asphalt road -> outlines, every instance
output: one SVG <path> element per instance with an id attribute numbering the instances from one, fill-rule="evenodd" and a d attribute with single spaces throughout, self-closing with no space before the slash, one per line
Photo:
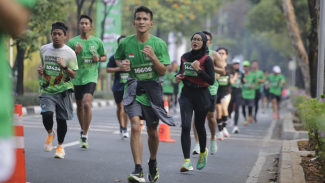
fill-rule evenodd
<path id="1" fill-rule="evenodd" d="M 35 183 L 96 183 L 103 182 L 107 183 L 122 182 L 127 182 L 128 175 L 134 170 L 134 165 L 129 143 L 129 139 L 121 140 L 119 134 L 119 127 L 116 116 L 115 107 L 93 109 L 93 115 L 89 137 L 89 149 L 82 149 L 79 145 L 79 132 L 80 128 L 77 118 L 68 122 L 68 131 L 65 140 L 65 148 L 66 154 L 65 159 L 54 159 L 55 149 L 50 152 L 44 152 L 43 145 L 47 134 L 42 123 L 42 119 L 40 115 L 24 117 L 25 146 L 26 156 L 26 165 L 27 181 Z M 279 154 L 280 148 L 283 142 L 275 137 L 277 121 L 272 120 L 272 114 L 269 109 L 266 114 L 259 113 L 258 118 L 258 123 L 250 124 L 244 128 L 243 124 L 242 113 L 239 121 L 240 134 L 231 134 L 231 136 L 223 141 L 217 141 L 218 151 L 215 155 L 209 155 L 207 166 L 202 170 L 195 169 L 195 166 L 198 159 L 198 155 L 192 155 L 191 160 L 194 170 L 187 173 L 181 173 L 180 169 L 184 161 L 180 141 L 181 129 L 179 126 L 175 127 L 171 127 L 171 138 L 178 141 L 175 143 L 160 143 L 157 158 L 160 177 L 158 182 L 165 183 L 176 183 L 180 182 L 193 183 L 213 183 L 217 182 L 224 183 L 267 182 L 267 177 L 264 177 L 263 173 L 267 167 L 268 161 L 274 161 L 270 157 Z M 144 130 L 142 133 L 143 147 L 143 165 L 145 177 L 148 172 L 148 167 L 147 163 L 149 156 L 149 152 L 147 144 L 147 135 Z M 176 121 L 180 123 L 180 113 L 171 112 Z M 192 134 L 192 149 L 196 142 Z M 233 127 L 228 127 L 230 133 Z M 207 146 L 209 147 L 210 141 L 208 139 Z M 208 128 L 207 129 L 209 139 L 210 135 Z M 53 145 L 57 145 L 56 139 Z"/>

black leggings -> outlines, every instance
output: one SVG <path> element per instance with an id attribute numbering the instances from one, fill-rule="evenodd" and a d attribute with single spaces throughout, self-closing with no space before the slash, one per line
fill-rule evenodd
<path id="1" fill-rule="evenodd" d="M 206 138 L 205 119 L 207 115 L 210 105 L 210 100 L 211 94 L 210 96 L 209 90 L 196 90 L 183 88 L 182 93 L 179 100 L 180 106 L 182 126 L 181 141 L 183 153 L 185 159 L 190 159 L 191 143 L 191 139 L 190 135 L 193 111 L 195 116 L 195 126 L 198 134 L 200 146 L 200 152 L 203 153 L 205 152 L 206 144 Z"/>
<path id="2" fill-rule="evenodd" d="M 67 125 L 66 120 L 64 120 L 56 118 L 57 122 L 57 133 L 58 143 L 63 143 L 64 141 L 65 136 L 67 131 Z M 46 112 L 42 112 L 43 124 L 46 130 L 49 131 L 53 129 L 53 112 L 48 111 Z"/>
<path id="3" fill-rule="evenodd" d="M 248 112 L 251 117 L 252 115 L 253 107 L 252 106 L 248 106 Z M 245 110 L 246 106 L 243 105 L 242 107 L 242 111 L 245 118 L 246 118 L 246 108 Z"/>
<path id="4" fill-rule="evenodd" d="M 228 115 L 229 113 L 228 117 L 231 118 L 231 115 L 233 111 L 233 106 L 235 103 L 235 114 L 234 125 L 237 126 L 239 117 L 239 108 L 241 104 L 242 98 L 241 91 L 239 92 L 235 90 L 233 90 L 230 103 L 229 102 L 228 111 Z"/>
<path id="5" fill-rule="evenodd" d="M 256 89 L 255 92 L 255 98 L 254 103 L 255 101 L 254 107 L 255 105 L 255 111 L 254 118 L 256 118 L 259 106 L 259 101 L 261 97 L 260 89 Z"/>

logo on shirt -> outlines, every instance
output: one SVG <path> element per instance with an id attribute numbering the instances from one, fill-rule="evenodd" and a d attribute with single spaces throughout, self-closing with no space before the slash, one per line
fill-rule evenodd
<path id="1" fill-rule="evenodd" d="M 144 53 L 143 52 L 145 62 L 146 61 L 150 61 L 151 60 L 149 56 L 148 58 L 148 55 L 147 55 Z"/>
<path id="2" fill-rule="evenodd" d="M 90 46 L 90 50 L 91 52 L 95 52 L 95 46 Z"/>
<path id="3" fill-rule="evenodd" d="M 129 58 L 134 58 L 134 54 L 129 54 Z"/>

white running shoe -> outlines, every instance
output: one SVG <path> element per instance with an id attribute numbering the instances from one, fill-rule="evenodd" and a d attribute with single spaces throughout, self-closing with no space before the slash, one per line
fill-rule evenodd
<path id="1" fill-rule="evenodd" d="M 192 154 L 199 154 L 200 152 L 200 144 L 198 143 L 197 142 L 193 150 Z"/>
<path id="2" fill-rule="evenodd" d="M 217 136 L 217 139 L 220 140 L 224 140 L 224 137 L 223 132 L 219 132 Z"/>
<path id="3" fill-rule="evenodd" d="M 216 153 L 218 148 L 217 149 L 217 145 L 216 140 L 211 140 L 210 143 L 210 154 L 213 155 Z"/>
<path id="4" fill-rule="evenodd" d="M 55 133 L 53 129 L 53 135 L 47 135 L 46 141 L 45 141 L 44 145 L 44 149 L 47 153 L 48 152 L 52 151 L 53 147 L 52 142 L 55 136 Z"/>
<path id="5" fill-rule="evenodd" d="M 63 147 L 61 146 L 57 146 L 56 150 L 55 157 L 56 158 L 64 159 L 65 153 L 65 151 Z"/>
<path id="6" fill-rule="evenodd" d="M 235 126 L 232 131 L 233 134 L 236 133 L 238 134 L 239 132 L 239 128 L 236 126 Z"/>
<path id="7" fill-rule="evenodd" d="M 223 129 L 223 133 L 224 137 L 230 137 L 229 133 L 226 128 L 225 126 Z"/>
<path id="8" fill-rule="evenodd" d="M 129 135 L 127 129 L 124 129 L 123 132 L 123 138 L 129 138 Z"/>

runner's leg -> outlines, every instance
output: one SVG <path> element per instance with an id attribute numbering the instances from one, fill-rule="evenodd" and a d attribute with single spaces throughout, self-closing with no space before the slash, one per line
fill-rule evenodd
<path id="1" fill-rule="evenodd" d="M 63 119 L 56 118 L 57 122 L 57 131 L 58 145 L 62 145 L 64 141 L 67 131 L 67 124 L 66 120 L 61 120 Z"/>
<path id="2" fill-rule="evenodd" d="M 84 113 L 83 130 L 83 135 L 87 136 L 88 134 L 90 123 L 92 118 L 91 103 L 93 95 L 89 93 L 85 93 L 84 95 L 83 102 Z"/>
<path id="3" fill-rule="evenodd" d="M 188 98 L 184 96 L 179 96 L 181 97 L 180 108 L 182 125 L 181 140 L 182 147 L 184 158 L 185 159 L 190 159 L 191 138 L 190 136 L 192 120 L 193 109 L 193 105 Z"/>
<path id="4" fill-rule="evenodd" d="M 211 136 L 211 140 L 215 140 L 216 134 L 217 123 L 215 118 L 214 116 L 214 112 L 210 112 L 210 110 L 207 114 L 208 124 L 210 130 Z"/>
<path id="5" fill-rule="evenodd" d="M 231 99 L 231 94 L 226 95 L 224 98 L 221 99 L 222 115 L 222 119 L 223 131 L 223 135 L 227 137 L 229 137 L 229 132 L 228 132 L 226 127 L 228 122 L 227 120 L 228 116 L 228 111 L 229 103 Z"/>
<path id="6" fill-rule="evenodd" d="M 123 103 L 121 102 L 117 104 L 116 103 L 117 107 L 116 112 L 118 120 L 120 127 L 120 133 L 122 133 L 122 131 L 124 128 L 125 127 L 123 121 L 124 114 L 123 107 Z"/>
<path id="7" fill-rule="evenodd" d="M 76 100 L 77 108 L 77 115 L 78 119 L 81 129 L 82 135 L 83 133 L 83 128 L 84 114 L 84 110 L 83 101 L 82 99 L 80 100 Z"/>
<path id="8" fill-rule="evenodd" d="M 205 121 L 206 115 L 207 117 L 208 110 L 204 110 L 206 111 L 194 111 L 195 115 L 195 119 L 196 123 L 195 124 L 198 134 L 200 145 L 200 153 L 204 153 L 206 150 L 206 136 Z"/>
<path id="9" fill-rule="evenodd" d="M 141 136 L 140 118 L 139 116 L 135 116 L 131 118 L 131 136 L 130 140 L 131 150 L 132 152 L 135 165 L 141 165 L 142 163 L 142 156 L 143 146 Z"/>
<path id="10" fill-rule="evenodd" d="M 159 143 L 159 138 L 158 134 L 157 127 L 147 127 L 148 137 L 148 143 L 150 154 L 150 158 L 151 160 L 155 160 L 156 159 Z"/>
<path id="11" fill-rule="evenodd" d="M 254 99 L 255 105 L 254 104 L 255 108 L 255 112 L 254 117 L 255 122 L 257 122 L 257 117 L 256 119 L 259 107 L 259 101 L 261 97 L 260 89 L 257 89 L 255 92 L 255 101 Z"/>

